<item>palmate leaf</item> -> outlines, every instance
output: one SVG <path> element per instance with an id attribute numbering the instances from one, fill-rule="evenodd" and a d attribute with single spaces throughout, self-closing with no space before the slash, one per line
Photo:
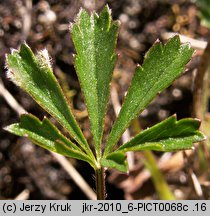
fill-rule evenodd
<path id="1" fill-rule="evenodd" d="M 145 130 L 133 138 L 133 139 L 119 147 L 116 151 L 124 152 L 131 151 L 149 150 L 166 151 L 174 151 L 179 150 L 188 149 L 192 148 L 193 143 L 201 141 L 205 139 L 205 136 L 198 130 L 200 125 L 200 121 L 195 119 L 187 118 L 177 121 L 176 116 L 174 115 L 150 128 Z"/>
<path id="2" fill-rule="evenodd" d="M 77 18 L 75 23 L 71 25 L 71 29 L 72 37 L 77 53 L 75 57 L 75 67 L 84 95 L 89 115 L 90 122 L 97 155 L 100 156 L 101 152 L 100 146 L 103 134 L 104 120 L 109 94 L 110 83 L 116 60 L 116 54 L 114 50 L 115 49 L 118 31 L 118 22 L 112 22 L 111 12 L 107 5 L 98 16 L 96 13 L 89 15 L 85 10 L 81 10 Z"/>
<path id="3" fill-rule="evenodd" d="M 142 66 L 137 67 L 136 71 L 133 78 L 120 112 L 113 126 L 106 145 L 105 151 L 105 155 L 112 151 L 113 148 L 119 139 L 122 134 L 130 124 L 133 119 L 136 118 L 139 113 L 143 111 L 146 107 L 156 95 L 170 85 L 183 71 L 185 66 L 190 59 L 193 53 L 193 51 L 188 44 L 181 45 L 180 40 L 178 36 L 174 36 L 173 38 L 168 41 L 166 45 L 164 45 L 160 42 L 156 42 L 154 46 L 146 53 L 145 59 Z"/>
<path id="4" fill-rule="evenodd" d="M 89 15 L 86 11 L 81 10 L 74 24 L 71 25 L 72 38 L 76 48 L 75 63 L 76 70 L 86 102 L 96 151 L 96 157 L 95 157 L 81 131 L 70 109 L 67 101 L 62 92 L 61 88 L 53 74 L 48 53 L 44 50 L 35 55 L 27 45 L 23 44 L 19 50 L 13 50 L 11 54 L 6 56 L 7 66 L 9 70 L 8 75 L 13 81 L 28 93 L 66 129 L 77 144 L 67 138 L 46 118 L 41 121 L 35 117 L 27 114 L 21 116 L 20 123 L 10 125 L 5 129 L 12 133 L 21 136 L 26 136 L 35 143 L 43 148 L 88 162 L 96 171 L 100 173 L 102 167 L 115 168 L 123 172 L 127 172 L 128 166 L 126 156 L 127 151 L 151 150 L 168 151 L 191 148 L 193 142 L 198 142 L 205 138 L 203 134 L 198 131 L 199 125 L 199 121 L 191 119 L 185 119 L 177 121 L 175 115 L 166 120 L 144 131 L 114 151 L 113 149 L 119 140 L 122 134 L 138 114 L 146 108 L 146 107 L 156 95 L 167 87 L 181 74 L 186 64 L 191 58 L 193 51 L 188 44 L 181 45 L 178 35 L 174 37 L 165 45 L 158 42 L 148 51 L 142 66 L 138 66 L 135 73 L 120 112 L 113 126 L 102 156 L 102 145 L 101 147 L 104 125 L 104 120 L 110 89 L 110 83 L 116 59 L 115 49 L 118 31 L 119 23 L 112 20 L 111 13 L 107 5 L 99 15 L 95 13 Z"/>
<path id="5" fill-rule="evenodd" d="M 90 157 L 83 152 L 81 150 L 77 145 L 73 143 L 63 135 L 58 130 L 46 117 L 41 121 L 37 118 L 34 116 L 30 114 L 23 114 L 20 119 L 20 123 L 16 123 L 4 128 L 6 130 L 16 135 L 20 136 L 24 136 L 28 137 L 31 141 L 40 146 L 48 150 L 61 154 L 65 156 L 71 157 L 85 161 L 92 165 L 94 167 L 93 161 L 92 161 Z"/>
<path id="6" fill-rule="evenodd" d="M 6 60 L 8 71 L 8 77 L 16 84 L 22 88 L 41 106 L 55 118 L 70 134 L 90 156 L 92 152 L 89 147 L 89 146 L 80 129 L 69 107 L 66 99 L 52 71 L 48 54 L 46 50 L 40 52 L 35 56 L 31 50 L 26 44 L 22 44 L 19 51 L 13 49 L 11 54 L 7 55 Z"/>

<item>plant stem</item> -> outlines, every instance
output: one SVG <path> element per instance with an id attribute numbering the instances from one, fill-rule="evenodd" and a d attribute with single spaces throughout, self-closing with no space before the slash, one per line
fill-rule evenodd
<path id="1" fill-rule="evenodd" d="M 194 117 L 198 118 L 201 120 L 203 120 L 205 116 L 207 110 L 209 91 L 209 87 L 210 67 L 209 59 L 210 51 L 210 39 L 209 37 L 208 43 L 206 49 L 205 49 L 198 68 L 197 74 L 195 80 L 195 85 L 193 95 L 194 96 L 193 101 L 193 113 Z"/>
<path id="2" fill-rule="evenodd" d="M 209 35 L 207 46 L 201 58 L 200 62 L 195 79 L 194 85 L 193 98 L 193 117 L 200 119 L 202 122 L 201 126 L 201 130 L 208 136 L 209 136 L 209 130 L 210 124 L 209 120 L 210 120 L 207 114 L 208 112 L 208 103 L 210 92 L 210 84 L 209 86 L 210 80 L 210 63 L 209 59 L 210 53 L 210 37 Z M 208 138 L 206 141 L 202 142 L 204 155 L 206 156 L 206 160 L 210 158 L 209 151 L 210 141 Z"/>
<path id="3" fill-rule="evenodd" d="M 97 169 L 96 168 L 95 174 L 96 172 L 96 186 L 97 200 L 104 200 L 105 198 L 105 174 L 104 169 L 105 168 L 101 167 Z"/>
<path id="4" fill-rule="evenodd" d="M 174 200 L 176 199 L 172 192 L 171 191 L 167 183 L 164 178 L 164 177 L 158 167 L 156 163 L 155 158 L 152 152 L 150 151 L 144 151 L 144 155 L 146 158 L 146 160 L 144 162 L 146 166 L 150 171 L 151 172 L 152 180 L 154 184 L 156 190 L 160 198 L 160 199 L 165 200 Z"/>

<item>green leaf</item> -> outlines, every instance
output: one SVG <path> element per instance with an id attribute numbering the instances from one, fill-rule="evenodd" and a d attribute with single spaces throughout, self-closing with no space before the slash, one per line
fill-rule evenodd
<path id="1" fill-rule="evenodd" d="M 31 50 L 26 44 L 22 44 L 19 51 L 15 50 L 12 50 L 12 53 L 8 55 L 6 59 L 8 71 L 8 77 L 17 85 L 24 89 L 29 95 L 33 97 L 36 102 L 54 117 L 70 134 L 80 145 L 87 153 L 91 155 L 92 153 L 69 107 L 66 99 L 52 71 L 48 54 L 46 50 L 41 51 L 35 56 Z"/>
<path id="2" fill-rule="evenodd" d="M 125 154 L 121 152 L 114 152 L 110 154 L 108 154 L 106 158 L 102 158 L 101 161 L 101 165 L 105 167 L 118 169 L 119 171 L 123 172 L 127 172 L 128 168 L 128 166 L 127 159 Z"/>
<path id="3" fill-rule="evenodd" d="M 210 28 L 210 0 L 194 0 L 196 3 L 200 11 L 199 10 L 199 15 L 201 19 L 201 23 L 208 28 Z"/>
<path id="4" fill-rule="evenodd" d="M 118 117 L 113 126 L 107 142 L 105 150 L 105 154 L 109 153 L 116 144 L 122 134 L 127 128 L 130 124 L 133 119 L 137 117 L 139 113 L 143 111 L 149 103 L 153 100 L 155 96 L 170 85 L 183 71 L 185 66 L 190 59 L 193 53 L 193 51 L 188 44 L 181 45 L 180 40 L 178 36 L 174 36 L 173 38 L 168 41 L 166 45 L 164 45 L 160 42 L 156 42 L 154 46 L 147 52 L 143 65 L 138 67 L 137 68 L 128 91 L 120 112 Z"/>
<path id="5" fill-rule="evenodd" d="M 20 123 L 13 124 L 9 126 L 8 126 L 4 129 L 16 135 L 20 136 L 24 136 L 28 137 L 31 141 L 40 146 L 46 149 L 60 154 L 66 156 L 71 157 L 82 160 L 87 162 L 93 166 L 93 162 L 92 161 L 77 145 L 73 143 L 63 135 L 58 130 L 46 117 L 41 121 L 37 118 L 34 116 L 30 114 L 23 114 L 20 119 Z"/>
<path id="6" fill-rule="evenodd" d="M 118 31 L 119 22 L 114 22 L 113 23 L 110 10 L 107 5 L 100 14 L 99 16 L 95 13 L 90 16 L 85 10 L 81 10 L 75 22 L 71 27 L 72 38 L 76 49 L 75 64 L 76 71 L 83 91 L 89 115 L 90 122 L 97 155 L 100 155 L 100 146 L 103 134 L 104 120 L 110 89 L 110 83 L 116 60 L 116 56 L 115 49 Z"/>
<path id="7" fill-rule="evenodd" d="M 139 134 L 130 141 L 124 144 L 116 150 L 121 152 L 134 151 L 147 150 L 168 151 L 172 151 L 192 148 L 192 143 L 201 141 L 205 139 L 205 137 L 202 133 L 198 131 L 200 125 L 200 121 L 195 119 L 188 118 L 177 121 L 176 116 L 173 116 L 150 128 L 145 130 Z"/>

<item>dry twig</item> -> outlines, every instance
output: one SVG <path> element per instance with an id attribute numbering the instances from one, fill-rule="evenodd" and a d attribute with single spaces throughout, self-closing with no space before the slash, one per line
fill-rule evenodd
<path id="1" fill-rule="evenodd" d="M 27 200 L 29 198 L 30 192 L 28 189 L 24 189 L 20 194 L 15 197 L 15 200 Z"/>
<path id="2" fill-rule="evenodd" d="M 6 101 L 10 107 L 18 113 L 18 115 L 20 115 L 27 112 L 14 98 L 10 93 L 4 86 L 2 81 L 0 78 L 0 95 L 2 95 L 2 96 Z"/>

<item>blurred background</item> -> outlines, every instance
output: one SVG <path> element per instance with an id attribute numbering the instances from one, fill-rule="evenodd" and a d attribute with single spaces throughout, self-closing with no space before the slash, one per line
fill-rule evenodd
<path id="1" fill-rule="evenodd" d="M 124 135 L 121 142 L 125 141 L 141 130 L 153 125 L 177 112 L 178 119 L 191 116 L 201 118 L 204 122 L 201 129 L 208 134 L 210 126 L 208 105 L 209 85 L 205 83 L 196 83 L 196 80 L 203 80 L 204 74 L 199 75 L 201 62 L 207 62 L 206 68 L 210 68 L 208 64 L 210 58 L 208 44 L 210 33 L 210 0 L 195 1 L 187 0 L 102 0 L 98 1 L 88 0 L 0 0 L 0 136 L 0 199 L 89 199 L 95 196 L 89 196 L 79 183 L 72 177 L 72 173 L 49 152 L 32 144 L 25 138 L 20 138 L 5 131 L 1 128 L 19 120 L 19 113 L 22 108 L 42 119 L 44 115 L 48 116 L 25 92 L 18 88 L 5 77 L 5 54 L 10 52 L 10 48 L 18 48 L 23 41 L 27 42 L 33 51 L 47 48 L 52 58 L 54 72 L 70 102 L 75 115 L 88 141 L 92 144 L 92 138 L 89 128 L 89 122 L 85 105 L 73 64 L 72 54 L 75 52 L 69 31 L 69 23 L 73 21 L 81 6 L 89 11 L 100 11 L 106 3 L 112 10 L 113 18 L 121 21 L 117 50 L 119 55 L 112 82 L 111 95 L 108 111 L 105 121 L 104 141 L 116 117 L 116 110 L 122 102 L 129 85 L 137 63 L 141 64 L 146 52 L 158 38 L 164 42 L 170 37 L 172 32 L 182 34 L 181 41 L 190 41 L 196 52 L 187 67 L 187 71 L 168 88 L 158 96 L 138 118 L 134 120 L 128 131 Z M 107 199 L 210 199 L 210 177 L 208 141 L 195 147 L 196 150 L 172 153 L 139 152 L 129 156 L 130 174 L 126 175 L 114 170 L 107 171 Z M 87 163 L 68 158 L 68 163 L 73 165 L 94 194 L 95 183 L 94 172 Z M 204 93 L 198 94 L 199 89 L 205 93 L 205 105 L 201 104 L 197 96 L 203 97 Z M 199 107 L 204 106 L 205 113 L 199 113 Z M 10 96 L 14 97 L 16 101 L 12 100 Z"/>

